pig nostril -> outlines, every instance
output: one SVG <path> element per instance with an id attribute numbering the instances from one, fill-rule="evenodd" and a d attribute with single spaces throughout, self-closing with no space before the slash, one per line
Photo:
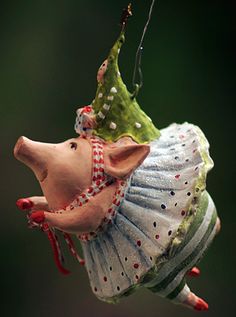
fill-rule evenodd
<path id="1" fill-rule="evenodd" d="M 77 148 L 77 143 L 75 142 L 71 142 L 70 144 L 70 148 L 74 150 L 78 149 Z"/>

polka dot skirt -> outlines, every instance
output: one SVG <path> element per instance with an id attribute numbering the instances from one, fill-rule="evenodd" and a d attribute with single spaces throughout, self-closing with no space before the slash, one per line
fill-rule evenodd
<path id="1" fill-rule="evenodd" d="M 161 131 L 161 137 L 150 144 L 151 148 L 150 153 L 141 166 L 137 168 L 131 177 L 116 215 L 111 226 L 97 235 L 96 239 L 82 243 L 87 271 L 89 275 L 91 287 L 96 296 L 105 301 L 114 301 L 135 285 L 140 284 L 146 273 L 156 265 L 157 258 L 164 255 L 182 222 L 189 213 L 190 206 L 197 198 L 201 191 L 205 189 L 205 180 L 208 170 L 212 168 L 213 164 L 208 152 L 209 145 L 205 137 L 199 128 L 187 123 L 181 125 L 173 124 Z"/>

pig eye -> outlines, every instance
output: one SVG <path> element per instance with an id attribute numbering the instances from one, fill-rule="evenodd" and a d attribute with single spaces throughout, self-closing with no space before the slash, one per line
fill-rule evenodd
<path id="1" fill-rule="evenodd" d="M 77 143 L 75 142 L 71 142 L 70 144 L 70 148 L 74 150 L 78 149 L 77 148 Z"/>

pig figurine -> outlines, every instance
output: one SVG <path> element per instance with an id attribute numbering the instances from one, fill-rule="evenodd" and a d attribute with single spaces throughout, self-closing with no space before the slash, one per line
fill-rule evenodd
<path id="1" fill-rule="evenodd" d="M 124 29 L 112 48 L 108 57 L 99 69 L 97 77 L 98 87 L 95 100 L 88 106 L 77 111 L 76 130 L 80 136 L 58 144 L 36 142 L 21 136 L 14 147 L 14 156 L 33 170 L 41 186 L 44 196 L 18 199 L 17 206 L 21 209 L 29 211 L 28 216 L 30 225 L 39 227 L 47 234 L 53 248 L 56 262 L 62 273 L 69 273 L 62 265 L 62 257 L 56 231 L 63 233 L 73 255 L 86 267 L 93 292 L 99 299 L 113 303 L 141 287 L 145 287 L 163 297 L 197 310 L 206 310 L 209 306 L 204 300 L 192 293 L 186 282 L 186 275 L 198 276 L 200 272 L 196 265 L 219 230 L 220 224 L 213 201 L 205 189 L 207 172 L 214 166 L 208 151 L 209 145 L 204 135 L 198 127 L 188 123 L 171 125 L 159 131 L 153 124 L 151 120 L 140 108 L 134 96 L 128 92 L 121 78 L 117 63 L 119 51 L 124 39 Z M 85 262 L 78 256 L 70 234 L 74 234 L 81 242 Z"/>

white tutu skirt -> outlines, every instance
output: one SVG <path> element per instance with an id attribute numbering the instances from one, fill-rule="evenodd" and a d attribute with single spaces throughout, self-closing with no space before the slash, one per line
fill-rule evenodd
<path id="1" fill-rule="evenodd" d="M 119 298 L 128 294 L 140 286 L 145 286 L 166 296 L 170 295 L 179 287 L 187 270 L 197 262 L 212 239 L 214 235 L 216 216 L 214 204 L 205 190 L 206 174 L 214 166 L 208 151 L 209 145 L 203 133 L 198 127 L 187 123 L 182 124 L 173 124 L 162 130 L 160 138 L 150 143 L 151 151 L 141 166 L 137 168 L 130 178 L 124 198 L 112 223 L 94 239 L 86 242 L 81 242 L 91 286 L 94 293 L 99 299 L 115 303 Z"/>

